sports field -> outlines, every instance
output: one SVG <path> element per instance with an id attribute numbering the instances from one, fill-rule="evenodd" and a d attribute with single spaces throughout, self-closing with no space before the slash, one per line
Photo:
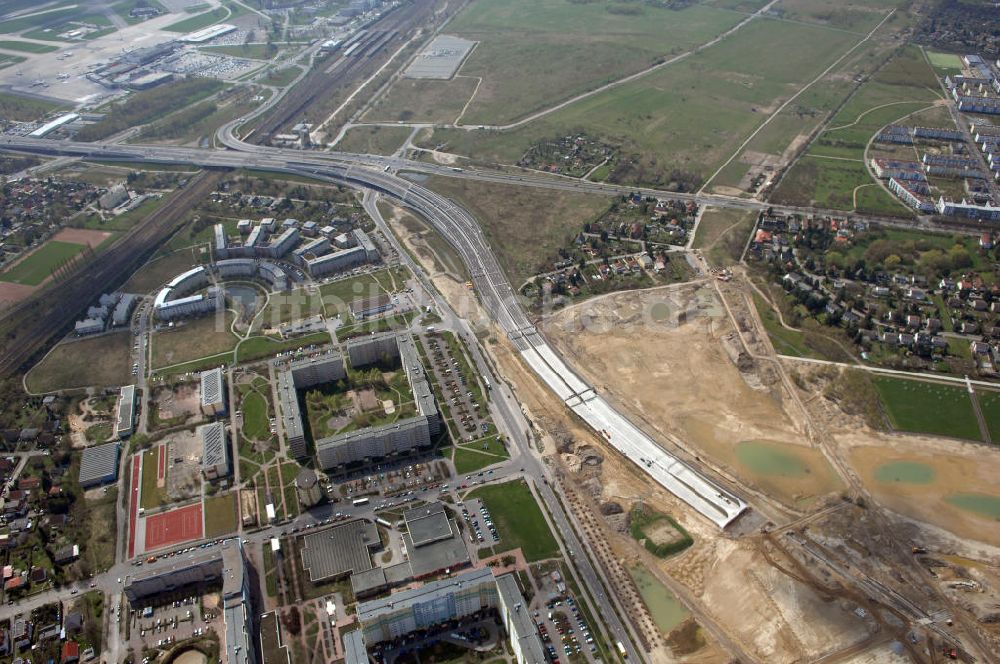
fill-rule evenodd
<path id="1" fill-rule="evenodd" d="M 931 64 L 938 72 L 946 75 L 960 72 L 963 66 L 961 59 L 958 55 L 931 51 L 927 51 L 927 56 Z"/>
<path id="2" fill-rule="evenodd" d="M 84 250 L 85 245 L 54 240 L 50 240 L 21 260 L 4 272 L 0 272 L 0 281 L 6 281 L 21 284 L 36 286 L 42 283 L 46 279 L 59 267 L 65 264 Z"/>
<path id="3" fill-rule="evenodd" d="M 968 391 L 963 388 L 905 379 L 878 377 L 873 382 L 893 428 L 900 431 L 931 434 L 973 440 L 981 440 L 980 433 Z"/>
<path id="4" fill-rule="evenodd" d="M 195 504 L 145 517 L 145 543 L 144 550 L 149 552 L 185 542 L 200 539 L 204 536 L 203 511 L 201 502 Z"/>
<path id="5" fill-rule="evenodd" d="M 552 534 L 538 505 L 528 487 L 523 481 L 517 480 L 502 484 L 482 487 L 469 493 L 466 498 L 481 498 L 488 509 L 500 536 L 500 542 L 492 548 L 497 552 L 521 548 L 527 561 L 531 562 L 557 556 L 559 552 L 558 545 Z"/>

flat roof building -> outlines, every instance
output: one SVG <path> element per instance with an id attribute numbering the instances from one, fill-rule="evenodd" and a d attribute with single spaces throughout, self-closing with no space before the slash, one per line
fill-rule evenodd
<path id="1" fill-rule="evenodd" d="M 301 414 L 294 379 L 291 371 L 278 370 L 276 389 L 278 394 L 279 409 L 289 451 L 294 458 L 301 458 L 307 456 L 308 451 L 304 434 Z"/>
<path id="2" fill-rule="evenodd" d="M 357 615 L 362 625 L 365 644 L 369 646 L 399 638 L 412 632 L 476 613 L 484 609 L 496 608 L 498 604 L 497 586 L 490 568 L 482 568 L 468 571 L 450 578 L 432 582 L 419 588 L 402 591 L 381 599 L 360 603 L 357 608 Z"/>
<path id="3" fill-rule="evenodd" d="M 369 660 L 364 641 L 362 629 L 357 629 L 343 634 L 342 641 L 345 659 L 345 664 L 368 664 Z"/>
<path id="4" fill-rule="evenodd" d="M 88 488 L 99 485 L 113 483 L 117 480 L 119 463 L 120 447 L 120 442 L 113 442 L 84 449 L 82 455 L 79 476 L 79 483 L 82 488 Z"/>
<path id="5" fill-rule="evenodd" d="M 505 574 L 496 578 L 500 613 L 503 619 L 516 660 L 520 664 L 549 664 L 542 641 L 535 623 L 530 614 L 529 608 L 513 574 Z"/>
<path id="6" fill-rule="evenodd" d="M 229 454 L 224 423 L 220 421 L 204 425 L 198 427 L 197 432 L 202 444 L 202 471 L 206 479 L 213 480 L 228 476 L 230 473 Z"/>
<path id="7" fill-rule="evenodd" d="M 135 422 L 136 392 L 136 385 L 127 385 L 120 388 L 120 393 L 117 405 L 116 415 L 115 434 L 118 438 L 127 438 L 134 432 Z"/>
<path id="8" fill-rule="evenodd" d="M 132 313 L 141 297 L 137 294 L 125 293 L 116 304 L 112 313 L 112 325 L 116 327 L 121 327 L 128 324 Z"/>
<path id="9" fill-rule="evenodd" d="M 220 415 L 226 413 L 226 392 L 222 369 L 217 368 L 201 372 L 200 377 L 200 392 L 201 410 L 203 414 L 210 416 Z"/>
<path id="10" fill-rule="evenodd" d="M 440 503 L 432 503 L 426 506 L 407 511 L 404 516 L 408 532 L 403 534 L 403 540 L 409 555 L 409 563 L 412 576 L 419 579 L 443 571 L 454 571 L 471 564 L 469 552 L 454 520 L 449 518 L 444 506 Z"/>
<path id="11" fill-rule="evenodd" d="M 303 566 L 309 577 L 310 581 L 314 583 L 352 573 L 365 572 L 372 568 L 371 551 L 382 546 L 377 527 L 369 521 L 358 519 L 303 536 L 301 551 Z"/>
<path id="12" fill-rule="evenodd" d="M 356 319 L 363 319 L 392 310 L 394 306 L 393 298 L 387 294 L 382 293 L 374 297 L 355 299 L 350 305 L 351 314 Z"/>

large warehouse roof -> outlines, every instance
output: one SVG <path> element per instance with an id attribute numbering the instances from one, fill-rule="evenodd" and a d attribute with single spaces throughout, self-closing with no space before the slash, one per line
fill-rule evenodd
<path id="1" fill-rule="evenodd" d="M 84 486 L 109 480 L 117 477 L 120 446 L 118 442 L 113 442 L 84 449 L 82 457 L 79 478 L 79 483 Z"/>
<path id="2" fill-rule="evenodd" d="M 302 553 L 303 567 L 307 570 L 311 581 L 316 582 L 350 572 L 363 572 L 371 569 L 372 565 L 369 549 L 380 545 L 381 541 L 376 526 L 370 522 L 358 519 L 347 523 L 329 528 L 303 537 Z"/>

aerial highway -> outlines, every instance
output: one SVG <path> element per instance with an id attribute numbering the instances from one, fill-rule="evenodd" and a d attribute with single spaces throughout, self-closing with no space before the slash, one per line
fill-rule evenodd
<path id="1" fill-rule="evenodd" d="M 325 177 L 352 187 L 375 190 L 396 200 L 427 220 L 459 252 L 484 307 L 494 322 L 505 332 L 524 360 L 561 399 L 596 432 L 662 486 L 722 529 L 747 510 L 747 503 L 707 474 L 670 453 L 620 413 L 567 366 L 534 327 L 517 298 L 478 223 L 465 209 L 443 196 L 393 173 L 397 159 L 344 153 L 326 153 L 322 158 L 298 151 L 249 145 L 237 140 L 230 141 L 229 150 L 216 150 L 134 145 L 113 145 L 10 137 L 1 146 L 8 149 L 55 155 L 73 155 L 92 159 L 194 164 L 207 167 L 254 168 Z"/>

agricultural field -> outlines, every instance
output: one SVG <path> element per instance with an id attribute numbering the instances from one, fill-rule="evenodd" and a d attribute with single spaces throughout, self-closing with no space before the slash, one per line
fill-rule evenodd
<path id="1" fill-rule="evenodd" d="M 964 387 L 950 386 L 904 379 L 877 377 L 873 381 L 892 428 L 901 431 L 931 434 L 973 440 L 982 440 L 968 391 Z"/>
<path id="2" fill-rule="evenodd" d="M 445 144 L 450 152 L 501 163 L 514 163 L 535 142 L 567 131 L 582 132 L 605 143 L 621 146 L 622 159 L 610 175 L 611 181 L 695 188 L 730 156 L 734 148 L 778 108 L 776 100 L 789 98 L 858 42 L 856 35 L 817 26 L 757 20 L 715 45 L 691 57 L 631 82 L 588 98 L 514 130 L 502 132 L 487 129 L 478 131 L 437 130 L 421 143 L 422 148 Z M 671 159 L 663 165 L 659 160 L 667 153 Z"/>
<path id="3" fill-rule="evenodd" d="M 549 528 L 541 509 L 527 485 L 521 479 L 501 484 L 482 487 L 467 494 L 466 498 L 480 498 L 488 509 L 500 536 L 500 541 L 494 548 L 497 552 L 521 548 L 526 560 L 530 562 L 556 557 L 559 553 L 558 545 Z"/>
<path id="4" fill-rule="evenodd" d="M 54 240 L 50 240 L 8 269 L 0 273 L 0 281 L 36 286 L 46 280 L 56 269 L 70 261 L 83 251 L 86 245 Z"/>
<path id="5" fill-rule="evenodd" d="M 436 191 L 464 205 L 479 222 L 492 245 L 497 250 L 499 260 L 516 288 L 532 275 L 551 268 L 550 261 L 558 260 L 558 248 L 569 245 L 586 223 L 593 221 L 610 206 L 611 199 L 603 196 L 539 190 L 515 186 L 437 177 L 433 177 L 426 184 Z"/>
<path id="6" fill-rule="evenodd" d="M 38 393 L 92 386 L 117 386 L 129 383 L 131 336 L 123 331 L 96 337 L 68 341 L 58 345 L 28 372 L 25 383 L 30 391 Z"/>

